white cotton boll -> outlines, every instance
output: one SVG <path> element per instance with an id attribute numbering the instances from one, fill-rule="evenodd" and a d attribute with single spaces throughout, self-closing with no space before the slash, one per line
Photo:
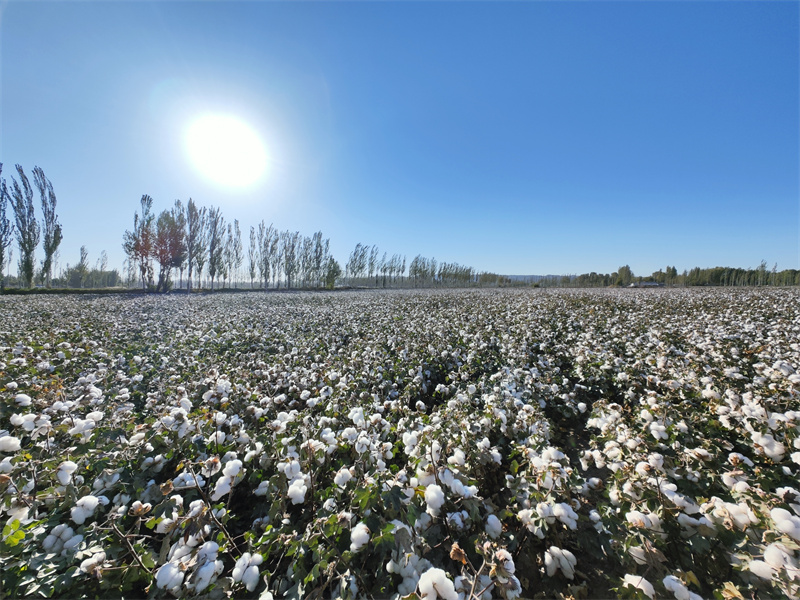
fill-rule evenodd
<path id="1" fill-rule="evenodd" d="M 207 445 L 219 444 L 223 444 L 225 441 L 226 435 L 223 431 L 218 431 L 211 434 L 206 441 Z"/>
<path id="2" fill-rule="evenodd" d="M 72 475 L 78 468 L 77 464 L 71 461 L 63 461 L 59 466 L 56 474 L 57 478 L 62 485 L 68 485 L 72 479 Z"/>
<path id="3" fill-rule="evenodd" d="M 578 515 L 568 504 L 564 503 L 554 504 L 552 508 L 552 514 L 570 529 L 575 530 L 577 526 Z"/>
<path id="4" fill-rule="evenodd" d="M 293 504 L 302 504 L 305 500 L 305 495 L 307 491 L 307 487 L 304 482 L 304 478 L 298 477 L 292 481 L 288 489 L 287 495 L 291 499 Z"/>
<path id="5" fill-rule="evenodd" d="M 356 525 L 351 532 L 351 539 L 350 552 L 359 552 L 369 541 L 370 535 L 370 531 L 366 525 L 362 522 Z"/>
<path id="6" fill-rule="evenodd" d="M 495 555 L 495 559 L 497 562 L 508 575 L 513 575 L 515 572 L 515 564 L 512 555 L 506 550 L 501 548 L 496 551 Z"/>
<path id="7" fill-rule="evenodd" d="M 771 510 L 770 515 L 779 530 L 785 533 L 797 541 L 800 541 L 800 517 L 794 516 L 784 509 L 776 508 Z"/>
<path id="8" fill-rule="evenodd" d="M 421 575 L 418 584 L 418 588 L 423 600 L 436 600 L 441 597 L 444 600 L 458 600 L 458 595 L 456 591 L 453 582 L 447 578 L 446 573 L 441 569 L 435 568 L 431 568 Z"/>
<path id="9" fill-rule="evenodd" d="M 465 462 L 465 454 L 463 450 L 458 447 L 454 452 L 453 456 L 449 457 L 447 462 L 452 465 L 464 466 Z"/>
<path id="10" fill-rule="evenodd" d="M 251 592 L 256 588 L 259 582 L 259 575 L 260 575 L 258 567 L 254 565 L 250 565 L 247 569 L 242 578 L 242 582 L 244 583 L 247 590 Z"/>
<path id="11" fill-rule="evenodd" d="M 332 498 L 328 498 L 324 503 L 322 508 L 328 512 L 335 512 L 337 507 L 336 508 L 336 503 L 334 499 Z"/>
<path id="12" fill-rule="evenodd" d="M 7 452 L 15 452 L 19 450 L 21 446 L 20 440 L 16 437 L 8 435 L 3 435 L 0 439 L 0 451 Z"/>
<path id="13" fill-rule="evenodd" d="M 445 501 L 444 495 L 441 487 L 435 483 L 427 486 L 424 497 L 428 507 L 427 512 L 436 517 L 439 513 L 439 510 Z"/>
<path id="14" fill-rule="evenodd" d="M 156 580 L 157 587 L 161 589 L 172 590 L 178 590 L 180 587 L 184 577 L 184 572 L 177 566 L 171 563 L 166 563 L 157 571 Z"/>
<path id="15" fill-rule="evenodd" d="M 348 481 L 352 480 L 352 474 L 350 470 L 346 468 L 342 467 L 336 474 L 334 478 L 334 482 L 337 486 L 341 487 L 345 487 Z"/>
<path id="16" fill-rule="evenodd" d="M 242 461 L 237 459 L 233 460 L 228 461 L 223 469 L 223 476 L 234 477 L 238 475 L 242 469 Z"/>
<path id="17" fill-rule="evenodd" d="M 15 403 L 19 406 L 23 407 L 30 406 L 32 402 L 32 400 L 30 396 L 24 393 L 20 393 L 15 396 Z"/>
<path id="18" fill-rule="evenodd" d="M 498 538 L 502 533 L 502 523 L 498 517 L 493 514 L 487 516 L 485 527 L 486 533 L 493 539 Z"/>
<path id="19" fill-rule="evenodd" d="M 223 476 L 217 482 L 214 491 L 211 496 L 211 501 L 216 501 L 220 500 L 224 496 L 231 492 L 231 478 Z"/>
<path id="20" fill-rule="evenodd" d="M 768 580 L 771 580 L 774 573 L 773 567 L 763 561 L 759 560 L 752 560 L 748 566 L 748 570 L 760 578 Z"/>
<path id="21" fill-rule="evenodd" d="M 5 457 L 0 463 L 0 473 L 10 473 L 13 469 L 13 465 L 11 461 L 11 457 Z"/>
<path id="22" fill-rule="evenodd" d="M 73 536 L 66 540 L 63 544 L 63 549 L 66 551 L 71 550 L 78 546 L 83 540 L 83 535 L 78 534 Z"/>
<path id="23" fill-rule="evenodd" d="M 96 567 L 103 563 L 106 559 L 106 553 L 102 551 L 92 555 L 91 557 L 85 560 L 81 563 L 79 568 L 81 572 L 85 573 L 89 573 Z"/>
<path id="24" fill-rule="evenodd" d="M 651 598 L 654 598 L 654 587 L 650 582 L 643 577 L 636 575 L 626 574 L 623 579 L 623 586 L 629 585 L 642 591 L 646 595 Z"/>
<path id="25" fill-rule="evenodd" d="M 210 585 L 211 581 L 215 574 L 216 566 L 214 562 L 206 562 L 194 572 L 194 576 L 191 584 L 196 593 L 200 592 L 205 589 Z"/>
<path id="26" fill-rule="evenodd" d="M 72 507 L 71 512 L 71 517 L 74 522 L 79 525 L 83 524 L 89 516 L 93 514 L 99 502 L 98 498 L 91 495 L 83 497 L 77 501 L 76 506 Z"/>
<path id="27" fill-rule="evenodd" d="M 269 490 L 269 480 L 265 480 L 260 482 L 259 486 L 253 491 L 256 496 L 265 496 Z"/>
<path id="28" fill-rule="evenodd" d="M 672 592 L 676 600 L 695 600 L 697 599 L 702 600 L 699 596 L 690 592 L 686 586 L 678 578 L 673 575 L 667 575 L 662 581 L 665 588 L 668 591 Z"/>

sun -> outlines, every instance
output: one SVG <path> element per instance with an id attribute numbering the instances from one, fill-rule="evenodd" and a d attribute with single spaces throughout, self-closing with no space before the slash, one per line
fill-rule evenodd
<path id="1" fill-rule="evenodd" d="M 226 188 L 247 188 L 258 182 L 267 173 L 267 155 L 265 147 L 257 133 L 243 121 L 233 116 L 220 114 L 207 114 L 196 119 L 189 125 L 186 135 L 186 147 L 189 158 L 194 168 L 213 183 Z"/>

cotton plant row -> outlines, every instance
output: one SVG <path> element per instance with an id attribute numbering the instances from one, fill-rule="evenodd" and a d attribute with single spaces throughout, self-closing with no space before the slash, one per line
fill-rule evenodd
<path id="1" fill-rule="evenodd" d="M 157 597 L 345 597 L 496 598 L 624 595 L 655 598 L 798 596 L 800 528 L 798 388 L 800 363 L 798 299 L 795 291 L 518 291 L 291 294 L 158 298 L 7 298 L 0 303 L 0 451 L 3 589 L 18 595 L 126 595 Z"/>

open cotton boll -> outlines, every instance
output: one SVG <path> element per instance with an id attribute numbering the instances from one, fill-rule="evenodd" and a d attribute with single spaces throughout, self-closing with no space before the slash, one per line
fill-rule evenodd
<path id="1" fill-rule="evenodd" d="M 560 569 L 567 579 L 574 579 L 574 570 L 577 562 L 575 557 L 570 551 L 559 548 L 555 546 L 551 546 L 545 553 L 545 568 L 548 576 L 553 576 Z"/>
<path id="2" fill-rule="evenodd" d="M 30 406 L 32 402 L 32 400 L 30 396 L 24 393 L 20 393 L 15 396 L 15 403 L 19 406 L 23 407 Z"/>
<path id="3" fill-rule="evenodd" d="M 305 495 L 307 491 L 307 487 L 302 477 L 298 477 L 291 482 L 287 494 L 290 499 L 291 499 L 293 504 L 299 504 L 305 502 Z"/>
<path id="4" fill-rule="evenodd" d="M 179 590 L 184 578 L 184 573 L 179 567 L 172 563 L 167 563 L 158 569 L 156 576 L 156 584 L 158 588 L 167 590 L 168 591 L 177 591 Z"/>
<path id="5" fill-rule="evenodd" d="M 797 541 L 800 541 L 800 517 L 794 516 L 786 510 L 781 508 L 775 508 L 771 510 L 770 515 L 776 525 L 777 529 L 785 533 Z"/>
<path id="6" fill-rule="evenodd" d="M 623 586 L 630 586 L 641 590 L 646 595 L 651 598 L 654 598 L 654 587 L 648 580 L 643 577 L 636 575 L 626 574 L 623 579 Z"/>
<path id="7" fill-rule="evenodd" d="M 444 503 L 445 499 L 442 488 L 436 484 L 432 484 L 427 486 L 424 497 L 428 507 L 427 512 L 436 517 L 439 513 L 439 510 Z"/>
<path id="8" fill-rule="evenodd" d="M 421 575 L 418 584 L 418 588 L 423 600 L 436 600 L 441 597 L 444 600 L 458 600 L 458 596 L 453 582 L 447 578 L 446 574 L 442 569 L 436 568 L 431 568 Z"/>
<path id="9" fill-rule="evenodd" d="M 760 578 L 767 580 L 771 580 L 775 572 L 774 568 L 765 562 L 760 560 L 753 560 L 748 565 L 748 570 Z"/>
<path id="10" fill-rule="evenodd" d="M 103 550 L 94 554 L 89 558 L 82 561 L 79 568 L 81 572 L 86 573 L 91 573 L 95 568 L 103 563 L 106 559 L 106 554 Z"/>
<path id="11" fill-rule="evenodd" d="M 763 434 L 759 432 L 752 432 L 751 437 L 754 443 L 761 448 L 764 453 L 775 462 L 781 462 L 786 450 L 784 445 L 773 438 L 772 434 Z"/>
<path id="12" fill-rule="evenodd" d="M 493 539 L 498 538 L 502 533 L 502 523 L 498 517 L 493 514 L 487 516 L 485 527 L 486 533 Z"/>
<path id="13" fill-rule="evenodd" d="M 350 470 L 344 467 L 342 467 L 336 474 L 334 478 L 334 483 L 340 487 L 344 487 L 352 478 L 352 474 Z"/>
<path id="14" fill-rule="evenodd" d="M 463 450 L 458 448 L 454 451 L 453 456 L 449 457 L 447 462 L 452 465 L 464 466 L 465 462 L 465 454 Z"/>
<path id="15" fill-rule="evenodd" d="M 370 531 L 366 525 L 362 522 L 356 525 L 351 532 L 351 539 L 350 552 L 357 552 L 369 542 L 370 535 Z"/>
<path id="16" fill-rule="evenodd" d="M 57 472 L 57 477 L 59 481 L 62 485 L 66 485 L 72 480 L 72 475 L 78 468 L 77 464 L 72 461 L 63 461 L 59 466 Z"/>
<path id="17" fill-rule="evenodd" d="M 87 495 L 79 499 L 76 504 L 71 510 L 71 517 L 74 522 L 79 525 L 83 524 L 89 516 L 93 514 L 99 503 L 99 498 L 91 495 Z"/>
<path id="18" fill-rule="evenodd" d="M 665 587 L 668 591 L 672 592 L 676 600 L 702 600 L 702 597 L 697 594 L 690 592 L 686 586 L 676 577 L 672 575 L 667 575 L 662 581 Z"/>
<path id="19" fill-rule="evenodd" d="M 242 578 L 242 582 L 244 583 L 247 590 L 251 592 L 257 587 L 259 580 L 259 575 L 260 575 L 258 567 L 255 565 L 250 565 L 247 569 Z"/>
<path id="20" fill-rule="evenodd" d="M 234 477 L 238 475 L 242 469 L 242 461 L 237 459 L 231 460 L 225 464 L 225 466 L 223 469 L 223 476 Z"/>
<path id="21" fill-rule="evenodd" d="M 0 451 L 7 452 L 15 452 L 19 450 L 21 446 L 20 440 L 16 437 L 8 435 L 3 435 L 0 439 Z"/>

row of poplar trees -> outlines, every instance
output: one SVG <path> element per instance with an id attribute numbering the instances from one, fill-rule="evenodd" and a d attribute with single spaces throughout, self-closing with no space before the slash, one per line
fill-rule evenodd
<path id="1" fill-rule="evenodd" d="M 19 252 L 19 270 L 22 286 L 28 288 L 32 287 L 35 275 L 47 288 L 51 286 L 54 257 L 62 240 L 62 229 L 55 212 L 56 204 L 56 197 L 51 183 L 40 167 L 36 166 L 32 172 L 34 186 L 38 191 L 41 203 L 42 218 L 41 225 L 36 217 L 34 206 L 34 189 L 20 164 L 15 165 L 18 176 L 18 180 L 12 176 L 10 187 L 2 174 L 2 163 L 0 163 L 0 288 L 4 288 L 3 270 L 10 256 L 9 249 L 14 236 L 17 240 Z M 44 256 L 37 273 L 35 262 L 35 251 L 40 241 L 42 241 Z M 9 203 L 13 214 L 13 222 L 7 217 L 7 207 Z"/>
<path id="2" fill-rule="evenodd" d="M 238 284 L 241 280 L 241 269 L 246 257 L 251 289 L 257 282 L 266 289 L 271 284 L 277 288 L 282 280 L 286 287 L 332 287 L 342 270 L 330 254 L 329 243 L 319 231 L 311 237 L 301 236 L 299 232 L 279 231 L 262 221 L 257 227 L 250 227 L 250 243 L 245 252 L 238 220 L 227 224 L 219 207 L 200 207 L 190 198 L 186 206 L 177 199 L 171 209 L 162 211 L 157 217 L 152 209 L 153 199 L 145 194 L 140 200 L 141 208 L 134 216 L 134 228 L 124 233 L 123 248 L 131 265 L 138 269 L 143 290 L 168 291 L 172 286 L 171 273 L 178 271 L 181 285 L 186 271 L 186 289 L 190 292 L 194 284 L 201 288 L 203 272 L 207 274 L 213 291 L 215 282 L 233 280 Z M 158 269 L 157 280 L 155 272 L 156 265 Z"/>

